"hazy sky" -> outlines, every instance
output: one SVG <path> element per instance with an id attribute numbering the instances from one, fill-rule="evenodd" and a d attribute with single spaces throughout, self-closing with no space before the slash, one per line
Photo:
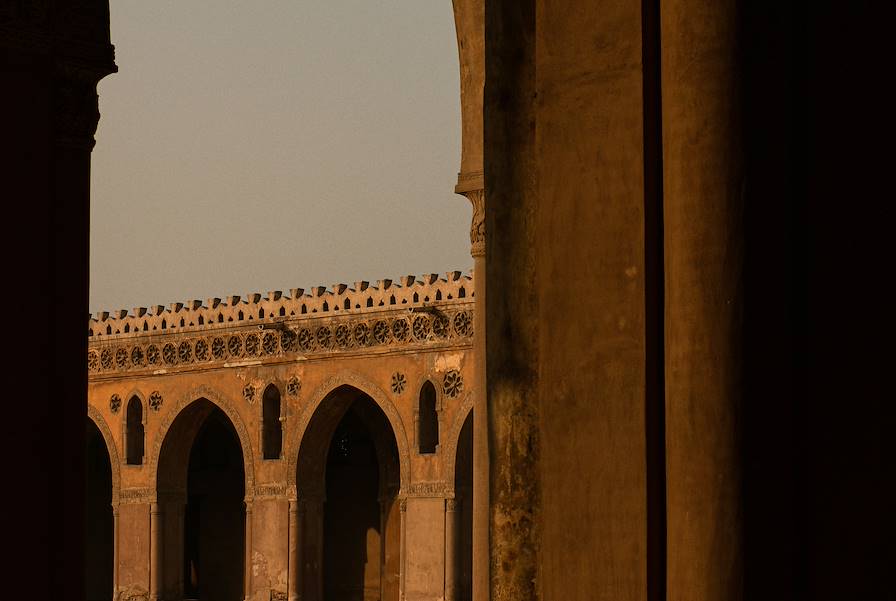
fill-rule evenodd
<path id="1" fill-rule="evenodd" d="M 90 308 L 92 312 L 279 289 L 385 278 L 471 268 L 468 233 L 471 211 L 468 200 L 453 193 L 460 159 L 460 117 L 457 48 L 450 0 L 328 0 L 236 2 L 201 0 L 116 0 L 111 3 L 111 30 L 119 71 L 99 83 L 100 117 L 92 163 Z"/>

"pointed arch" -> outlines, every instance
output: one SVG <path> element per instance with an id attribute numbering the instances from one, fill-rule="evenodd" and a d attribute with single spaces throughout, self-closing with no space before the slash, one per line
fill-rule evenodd
<path id="1" fill-rule="evenodd" d="M 289 428 L 289 442 L 287 449 L 289 461 L 287 467 L 287 488 L 291 497 L 296 498 L 296 476 L 300 447 L 312 418 L 320 405 L 335 390 L 343 386 L 350 386 L 369 396 L 381 409 L 391 425 L 398 450 L 399 462 L 399 477 L 402 496 L 411 479 L 411 465 L 408 441 L 403 421 L 399 412 L 383 390 L 373 382 L 360 374 L 352 371 L 344 371 L 329 378 L 314 391 L 300 414 L 295 427 Z"/>
<path id="2" fill-rule="evenodd" d="M 88 417 L 96 426 L 100 432 L 105 442 L 111 465 L 112 475 L 112 505 L 116 507 L 119 503 L 119 495 L 121 483 L 119 454 L 111 432 L 101 413 L 92 405 L 88 404 Z"/>
<path id="3" fill-rule="evenodd" d="M 150 488 L 154 503 L 158 494 L 158 472 L 159 460 L 163 444 L 171 427 L 178 416 L 189 406 L 203 398 L 223 411 L 230 421 L 238 436 L 243 456 L 245 475 L 245 496 L 247 501 L 251 500 L 255 495 L 254 461 L 252 445 L 248 430 L 243 419 L 233 403 L 225 396 L 208 386 L 202 385 L 193 388 L 179 400 L 179 402 L 166 413 L 156 433 L 148 465 L 150 472 Z"/>
<path id="4" fill-rule="evenodd" d="M 455 473 L 455 469 L 457 450 L 460 434 L 467 417 L 473 409 L 474 399 L 472 392 L 468 392 L 463 401 L 456 415 L 451 428 L 445 441 L 446 447 L 443 457 L 444 473 L 444 480 L 449 490 L 454 492 Z"/>

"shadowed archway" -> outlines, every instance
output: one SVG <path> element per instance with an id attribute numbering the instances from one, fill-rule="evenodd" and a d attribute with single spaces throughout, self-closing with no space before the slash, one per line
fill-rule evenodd
<path id="1" fill-rule="evenodd" d="M 244 453 L 235 425 L 223 410 L 207 399 L 201 398 L 186 406 L 175 418 L 167 432 L 159 453 L 157 479 L 158 523 L 161 556 L 154 559 L 160 567 L 160 580 L 156 585 L 166 598 L 238 601 L 244 598 L 245 560 L 245 479 Z"/>
<path id="2" fill-rule="evenodd" d="M 86 421 L 86 450 L 87 525 L 88 523 L 85 556 L 85 576 L 87 596 L 87 601 L 110 601 L 113 597 L 114 551 L 113 490 L 113 470 L 105 439 L 96 424 L 89 417 Z"/>
<path id="3" fill-rule="evenodd" d="M 445 575 L 455 579 L 458 601 L 470 601 L 472 597 L 472 562 L 473 558 L 472 545 L 472 514 L 473 480 L 472 474 L 473 462 L 473 410 L 471 410 L 464 421 L 457 442 L 454 478 L 454 485 L 457 517 L 455 523 L 457 540 L 456 550 L 457 556 L 454 560 L 455 573 Z"/>
<path id="4" fill-rule="evenodd" d="M 293 543 L 303 560 L 293 564 L 299 572 L 296 583 L 302 598 L 317 601 L 343 601 L 368 599 L 397 600 L 399 596 L 401 521 L 397 496 L 401 485 L 398 447 L 395 434 L 386 414 L 369 395 L 349 385 L 341 385 L 325 396 L 310 419 L 299 449 L 296 467 L 296 487 L 300 507 L 297 540 Z"/>

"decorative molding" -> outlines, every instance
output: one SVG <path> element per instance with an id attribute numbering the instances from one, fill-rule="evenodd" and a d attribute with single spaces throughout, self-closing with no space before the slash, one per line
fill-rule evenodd
<path id="1" fill-rule="evenodd" d="M 163 403 L 163 398 L 160 392 L 157 390 L 151 393 L 149 397 L 149 405 L 152 410 L 156 412 L 160 411 L 161 407 Z"/>
<path id="2" fill-rule="evenodd" d="M 174 303 L 166 306 L 137 307 L 132 310 L 101 311 L 88 318 L 88 335 L 91 340 L 163 335 L 172 331 L 215 331 L 249 325 L 261 338 L 262 344 L 274 345 L 278 334 L 283 335 L 288 329 L 283 322 L 298 322 L 337 316 L 397 312 L 418 308 L 429 311 L 437 306 L 447 310 L 453 304 L 467 302 L 474 294 L 472 277 L 459 271 L 451 271 L 443 278 L 436 274 L 402 276 L 399 282 L 388 279 L 380 280 L 375 287 L 366 282 L 356 282 L 354 288 L 344 284 L 334 284 L 331 291 L 323 286 L 314 287 L 307 293 L 303 288 L 293 288 L 288 296 L 279 291 L 271 291 L 265 298 L 259 293 L 248 294 L 245 299 L 239 295 Z M 340 335 L 350 338 L 355 346 L 369 345 L 375 320 L 371 317 L 366 320 L 352 321 Z M 290 348 L 295 341 L 289 339 L 285 347 Z M 287 338 L 297 333 L 287 332 Z M 258 330 L 267 331 L 261 335 Z"/>
<path id="3" fill-rule="evenodd" d="M 120 504 L 147 504 L 155 502 L 156 496 L 151 488 L 127 488 L 120 491 Z"/>
<path id="4" fill-rule="evenodd" d="M 297 396 L 301 390 L 301 381 L 297 376 L 293 376 L 289 378 L 286 386 L 286 390 L 289 396 Z"/>
<path id="5" fill-rule="evenodd" d="M 121 407 L 122 401 L 121 397 L 117 393 L 111 395 L 109 403 L 110 411 L 114 414 L 118 413 Z"/>
<path id="6" fill-rule="evenodd" d="M 255 498 L 286 498 L 288 486 L 284 483 L 277 483 L 275 484 L 260 484 L 255 487 Z"/>
<path id="7" fill-rule="evenodd" d="M 90 339 L 87 359 L 88 375 L 92 378 L 109 374 L 155 373 L 163 369 L 200 369 L 217 366 L 227 366 L 239 361 L 253 360 L 261 362 L 373 350 L 386 352 L 464 346 L 471 346 L 473 337 L 473 311 L 469 301 L 455 302 L 441 310 L 434 307 L 432 316 L 425 313 L 407 314 L 406 308 L 373 317 L 362 315 L 278 322 L 281 331 L 259 334 L 256 327 L 241 324 L 228 330 L 204 333 L 169 331 L 151 336 L 119 337 L 112 339 Z"/>
<path id="8" fill-rule="evenodd" d="M 437 497 L 441 498 L 452 492 L 453 487 L 448 486 L 447 482 L 441 481 L 432 481 L 428 482 L 419 482 L 411 484 L 405 488 L 404 497 L 408 498 L 417 497 Z"/>

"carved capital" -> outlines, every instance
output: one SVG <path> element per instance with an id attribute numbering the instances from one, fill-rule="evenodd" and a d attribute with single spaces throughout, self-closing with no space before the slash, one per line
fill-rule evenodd
<path id="1" fill-rule="evenodd" d="M 448 498 L 447 500 L 446 498 L 446 511 L 449 512 L 455 512 L 457 508 L 457 503 L 456 499 L 452 498 Z"/>
<path id="2" fill-rule="evenodd" d="M 54 113 L 55 141 L 58 146 L 70 147 L 91 151 L 95 144 L 94 136 L 99 119 L 98 98 L 96 87 L 100 77 L 95 71 L 79 67 L 66 63 L 62 63 L 57 66 L 54 90 Z"/>
<path id="3" fill-rule="evenodd" d="M 463 192 L 463 195 L 467 197 L 471 202 L 473 210 L 470 233 L 471 247 L 471 254 L 474 258 L 484 256 L 485 254 L 485 193 L 483 188 Z"/>

